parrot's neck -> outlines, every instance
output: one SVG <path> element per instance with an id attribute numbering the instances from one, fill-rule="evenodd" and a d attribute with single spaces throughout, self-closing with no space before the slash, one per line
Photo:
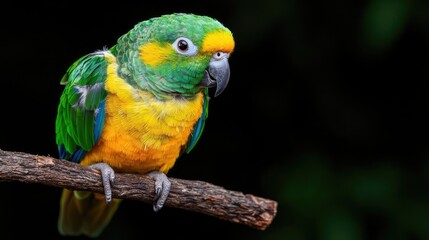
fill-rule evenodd
<path id="1" fill-rule="evenodd" d="M 158 82 L 167 81 L 162 78 L 156 75 L 148 74 L 143 74 L 138 76 L 137 78 L 132 76 L 122 75 L 118 71 L 118 75 L 122 77 L 125 81 L 136 89 L 149 92 L 159 101 L 180 100 L 186 100 L 190 101 L 194 100 L 197 94 L 202 92 L 204 89 L 197 87 L 183 91 L 183 89 L 180 91 L 176 91 L 176 88 L 173 85 L 171 88 L 167 88 L 162 85 L 158 84 L 154 84 L 154 82 Z M 179 87 L 177 89 L 180 89 L 180 85 Z"/>
<path id="2" fill-rule="evenodd" d="M 177 99 L 193 100 L 198 93 L 202 92 L 202 88 L 198 85 L 204 75 L 204 71 L 194 71 L 198 73 L 189 73 L 177 75 L 172 73 L 174 66 L 168 65 L 153 67 L 143 64 L 139 57 L 139 50 L 130 51 L 120 50 L 126 48 L 121 45 L 116 45 L 110 49 L 111 53 L 115 56 L 118 67 L 117 74 L 133 87 L 140 90 L 148 91 L 154 95 L 156 99 L 163 101 Z M 131 59 L 139 59 L 134 61 L 128 61 Z M 131 48 L 136 46 L 128 46 Z"/>

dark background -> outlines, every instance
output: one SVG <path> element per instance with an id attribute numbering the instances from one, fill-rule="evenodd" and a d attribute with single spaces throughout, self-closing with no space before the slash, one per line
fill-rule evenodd
<path id="1" fill-rule="evenodd" d="M 1 52 L 0 63 L 0 99 L 1 105 L 0 148 L 4 150 L 29 152 L 35 154 L 57 156 L 54 128 L 57 104 L 63 88 L 58 82 L 70 64 L 83 55 L 115 44 L 116 39 L 133 27 L 138 22 L 153 17 L 174 12 L 190 12 L 216 18 L 233 32 L 237 48 L 230 59 L 231 71 L 230 84 L 223 94 L 211 101 L 209 118 L 203 136 L 195 149 L 188 155 L 183 155 L 169 173 L 171 177 L 206 181 L 226 188 L 276 200 L 279 204 L 277 217 L 266 231 L 260 231 L 200 214 L 169 208 L 154 213 L 150 204 L 125 200 L 100 239 L 146 239 L 151 236 L 179 239 L 318 239 L 326 240 L 393 239 L 429 239 L 429 144 L 428 139 L 429 83 L 429 2 L 404 0 L 330 1 L 266 0 L 258 1 L 211 1 L 148 2 L 121 1 L 110 4 L 69 1 L 56 2 L 16 3 L 0 9 Z M 2 182 L 0 186 L 0 239 L 31 238 L 60 239 L 56 226 L 61 189 L 46 186 Z"/>

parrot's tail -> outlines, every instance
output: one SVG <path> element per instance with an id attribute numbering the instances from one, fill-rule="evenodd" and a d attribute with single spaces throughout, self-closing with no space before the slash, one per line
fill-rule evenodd
<path id="1" fill-rule="evenodd" d="M 58 222 L 58 229 L 60 234 L 73 236 L 82 235 L 82 234 L 91 237 L 96 237 L 101 234 L 104 229 L 108 224 L 119 206 L 121 199 L 114 199 L 108 204 L 106 204 L 105 197 L 101 194 L 79 191 L 72 191 L 65 189 L 63 189 L 60 205 L 60 212 Z"/>

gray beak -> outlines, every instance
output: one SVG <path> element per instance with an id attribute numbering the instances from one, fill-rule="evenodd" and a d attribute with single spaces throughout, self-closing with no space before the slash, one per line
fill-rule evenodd
<path id="1" fill-rule="evenodd" d="M 211 59 L 208 67 L 205 71 L 204 79 L 201 82 L 201 86 L 210 88 L 216 86 L 215 97 L 216 97 L 222 93 L 226 87 L 229 81 L 230 75 L 230 69 L 228 60 L 229 54 L 222 52 L 216 52 Z"/>

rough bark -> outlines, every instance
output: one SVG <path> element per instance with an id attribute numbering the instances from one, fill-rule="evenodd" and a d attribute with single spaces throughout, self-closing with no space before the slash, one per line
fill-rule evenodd
<path id="1" fill-rule="evenodd" d="M 164 206 L 178 208 L 201 213 L 232 222 L 246 225 L 261 230 L 266 229 L 271 223 L 277 212 L 277 202 L 272 200 L 225 189 L 221 187 L 206 182 L 169 178 L 171 185 L 170 193 Z M 17 181 L 32 184 L 40 184 L 76 190 L 85 190 L 94 192 L 103 193 L 100 173 L 96 170 L 85 167 L 78 164 L 45 156 L 34 155 L 29 153 L 5 151 L 0 149 L 0 181 Z M 122 174 L 117 173 L 112 192 L 114 198 L 128 199 L 142 201 L 151 204 L 154 196 L 154 182 L 152 178 L 146 175 Z"/>

